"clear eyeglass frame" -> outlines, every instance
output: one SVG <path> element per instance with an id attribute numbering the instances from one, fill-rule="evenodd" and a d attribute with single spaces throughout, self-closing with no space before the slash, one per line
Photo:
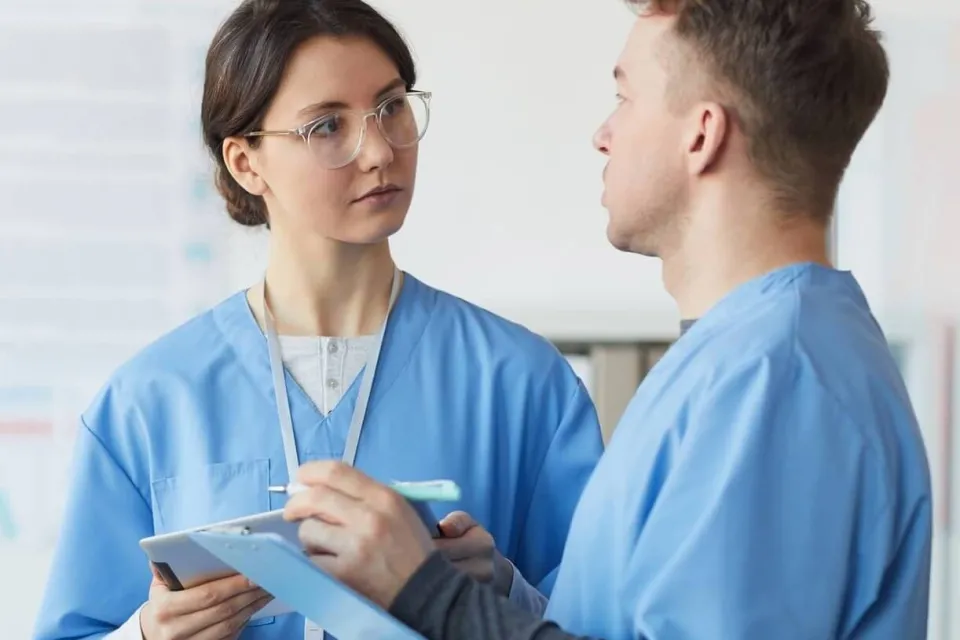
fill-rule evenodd
<path id="1" fill-rule="evenodd" d="M 412 90 L 402 94 L 394 95 L 385 99 L 373 109 L 362 111 L 351 109 L 340 110 L 350 112 L 361 117 L 360 133 L 352 152 L 342 161 L 335 163 L 320 163 L 327 169 L 338 169 L 346 166 L 353 162 L 359 154 L 366 136 L 367 122 L 370 117 L 375 117 L 380 134 L 391 146 L 397 149 L 409 148 L 419 143 L 426 133 L 430 119 L 430 105 L 433 92 L 416 90 Z M 408 143 L 398 144 L 391 139 L 383 124 L 383 110 L 391 103 L 401 96 L 408 100 L 412 99 L 422 100 L 425 110 L 424 122 L 415 139 Z M 243 134 L 245 138 L 272 136 L 299 136 L 310 149 L 310 136 L 313 129 L 318 123 L 328 118 L 330 114 L 325 114 L 297 127 L 283 130 L 262 130 L 254 131 Z"/>

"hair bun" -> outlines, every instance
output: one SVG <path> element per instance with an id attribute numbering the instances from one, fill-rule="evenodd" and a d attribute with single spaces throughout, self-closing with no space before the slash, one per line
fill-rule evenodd
<path id="1" fill-rule="evenodd" d="M 251 194 L 241 187 L 224 167 L 218 165 L 215 176 L 215 184 L 218 191 L 225 201 L 225 207 L 228 214 L 234 221 L 244 226 L 254 227 L 268 225 L 266 208 L 262 198 Z"/>

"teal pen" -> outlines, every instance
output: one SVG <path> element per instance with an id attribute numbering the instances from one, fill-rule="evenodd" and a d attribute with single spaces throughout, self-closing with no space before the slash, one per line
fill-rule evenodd
<path id="1" fill-rule="evenodd" d="M 461 491 L 458 485 L 450 480 L 435 480 L 420 482 L 393 482 L 388 485 L 409 500 L 417 502 L 453 502 L 460 499 Z M 289 497 L 308 489 L 305 485 L 295 482 L 284 485 L 273 485 L 268 487 L 268 491 L 272 493 L 286 493 Z"/>
<path id="2" fill-rule="evenodd" d="M 461 491 L 457 484 L 449 480 L 436 480 L 423 482 L 391 482 L 389 486 L 406 498 L 416 511 L 428 529 L 433 530 L 434 537 L 443 537 L 443 531 L 435 517 L 425 503 L 430 502 L 453 502 L 460 499 Z M 268 491 L 275 493 L 286 493 L 289 497 L 308 489 L 305 485 L 298 483 L 268 486 Z"/>

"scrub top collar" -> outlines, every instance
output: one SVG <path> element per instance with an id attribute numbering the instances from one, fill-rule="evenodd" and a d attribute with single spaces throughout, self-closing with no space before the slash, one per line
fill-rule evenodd
<path id="1" fill-rule="evenodd" d="M 683 333 L 682 338 L 695 333 L 699 334 L 717 323 L 724 323 L 731 318 L 742 315 L 745 309 L 759 302 L 766 296 L 780 292 L 802 278 L 814 278 L 830 286 L 844 288 L 857 299 L 858 304 L 864 300 L 863 294 L 850 273 L 811 262 L 802 262 L 781 267 L 741 284 L 730 291 Z"/>
<path id="2" fill-rule="evenodd" d="M 383 340 L 383 346 L 367 411 L 367 416 L 374 412 L 380 399 L 386 395 L 405 367 L 411 362 L 414 352 L 423 337 L 437 302 L 437 292 L 404 271 L 403 283 L 392 312 Z M 235 353 L 238 363 L 249 375 L 263 395 L 264 401 L 275 407 L 275 401 L 267 340 L 248 303 L 245 291 L 239 291 L 212 310 L 213 322 Z M 359 375 L 345 392 L 340 403 L 327 415 L 322 414 L 289 372 L 284 369 L 284 378 L 295 432 L 297 439 L 318 431 L 324 424 L 347 415 L 347 422 L 355 409 L 360 381 Z"/>
<path id="3" fill-rule="evenodd" d="M 283 363 L 279 339 L 274 317 L 269 304 L 268 287 L 264 281 L 262 302 L 264 313 L 264 324 L 279 424 L 281 432 L 289 481 L 295 477 L 300 464 L 285 380 L 285 368 Z M 384 341 L 385 332 L 401 286 L 402 276 L 398 268 L 394 267 L 389 300 L 385 316 L 368 353 L 367 360 L 359 377 L 360 383 L 345 442 L 342 461 L 350 466 L 354 464 L 370 397 L 371 391 Z"/>

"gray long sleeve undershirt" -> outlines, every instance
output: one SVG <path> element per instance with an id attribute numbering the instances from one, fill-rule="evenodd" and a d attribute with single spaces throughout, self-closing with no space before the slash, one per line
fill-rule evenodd
<path id="1" fill-rule="evenodd" d="M 490 586 L 479 583 L 456 569 L 438 552 L 434 552 L 406 584 L 390 608 L 390 613 L 402 622 L 430 640 L 454 639 L 461 640 L 572 640 L 578 637 L 566 633 L 554 624 L 525 611 L 499 595 Z"/>

